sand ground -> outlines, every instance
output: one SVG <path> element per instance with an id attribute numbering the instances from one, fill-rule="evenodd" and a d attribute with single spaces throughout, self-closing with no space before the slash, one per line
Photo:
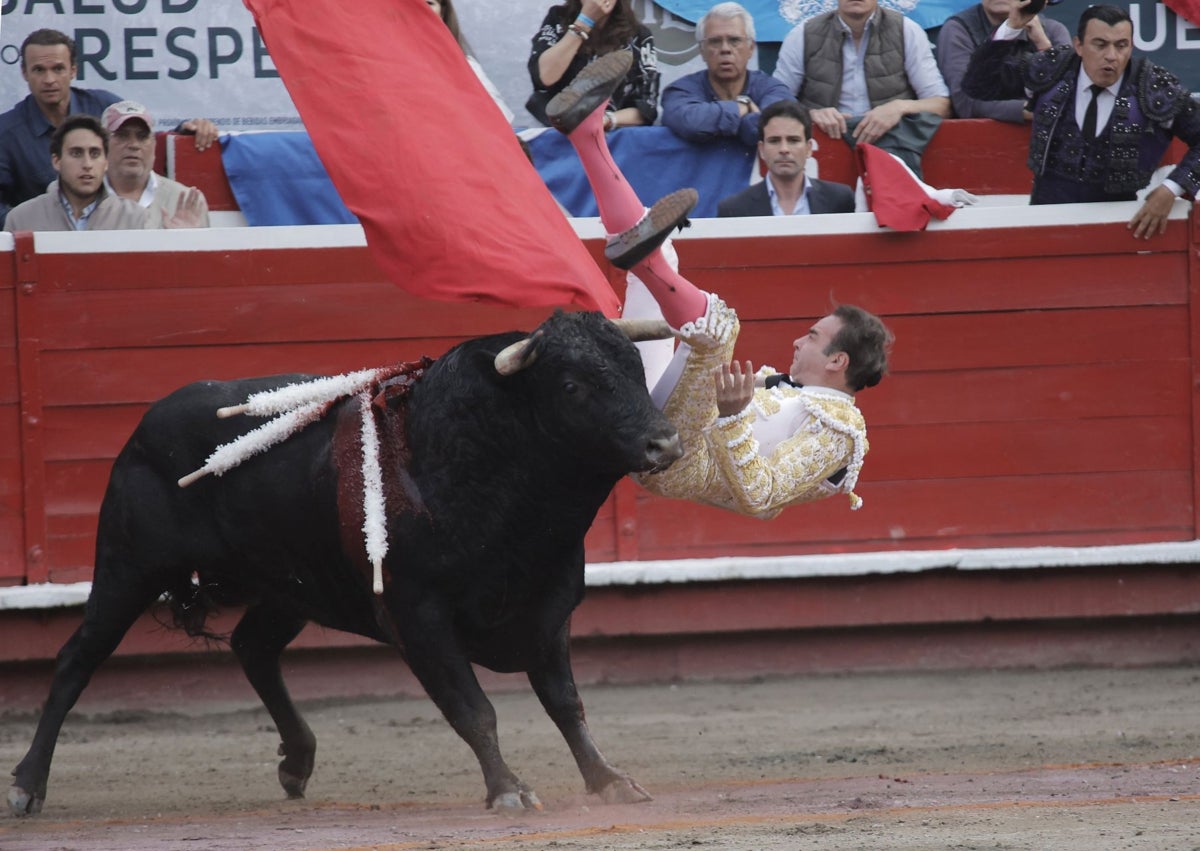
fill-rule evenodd
<path id="1" fill-rule="evenodd" d="M 0 817 L 0 850 L 78 851 L 166 849 L 702 849 L 706 851 L 772 851 L 776 849 L 1048 849 L 1078 851 L 1200 849 L 1200 668 L 1164 668 L 863 674 L 582 688 L 590 725 L 603 751 L 656 797 L 651 803 L 610 807 L 584 794 L 570 754 L 528 688 L 494 693 L 507 762 L 544 801 L 545 810 L 506 817 L 483 809 L 483 783 L 474 758 L 426 698 L 374 697 L 304 700 L 301 705 L 318 738 L 317 766 L 304 801 L 285 801 L 275 778 L 277 734 L 252 696 L 144 707 L 82 700 L 60 737 L 44 813 L 33 818 Z M 9 710 L 0 715 L 0 766 L 14 767 L 31 739 L 37 712 Z"/>

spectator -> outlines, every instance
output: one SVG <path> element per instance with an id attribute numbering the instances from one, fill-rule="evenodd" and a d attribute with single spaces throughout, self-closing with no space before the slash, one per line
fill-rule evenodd
<path id="1" fill-rule="evenodd" d="M 30 34 L 21 45 L 21 71 L 31 93 L 12 109 L 0 116 L 0 222 L 12 206 L 42 194 L 56 175 L 50 163 L 48 143 L 56 127 L 70 114 L 86 114 L 99 118 L 106 107 L 122 99 L 117 95 L 103 90 L 78 88 L 70 85 L 76 75 L 76 47 L 73 39 L 56 30 L 42 29 Z M 175 132 L 195 134 L 195 144 L 198 150 L 204 150 L 216 140 L 218 133 L 215 123 L 205 119 L 191 119 L 180 124 Z"/>
<path id="2" fill-rule="evenodd" d="M 1034 175 L 1030 204 L 1048 204 L 1136 200 L 1136 193 L 1148 185 L 1154 171 L 1175 136 L 1190 148 L 1164 182 L 1150 191 L 1128 225 L 1138 239 L 1164 232 L 1175 198 L 1185 193 L 1193 198 L 1200 189 L 1200 108 L 1172 73 L 1141 57 L 1133 58 L 1133 26 L 1127 11 L 1113 5 L 1089 6 L 1080 17 L 1073 48 L 1059 47 L 1031 54 L 1015 39 L 1034 17 L 1015 5 L 1004 25 L 973 56 L 963 82 L 972 97 L 1011 97 L 1024 92 L 1032 99 L 1032 127 L 1028 164 Z"/>
<path id="3" fill-rule="evenodd" d="M 209 227 L 208 205 L 201 191 L 153 172 L 155 145 L 153 131 L 154 119 L 144 105 L 131 101 L 121 101 L 106 108 L 100 121 L 109 134 L 109 165 L 105 178 L 106 188 L 115 195 L 132 201 L 146 210 L 146 228 L 157 228 L 176 214 L 181 205 L 200 209 L 200 215 L 196 226 Z"/>
<path id="4" fill-rule="evenodd" d="M 696 36 L 707 69 L 680 78 L 665 89 L 662 98 L 662 123 L 683 139 L 702 143 L 721 138 L 736 138 L 749 147 L 759 140 L 759 114 L 761 109 L 775 102 L 791 98 L 791 93 L 782 82 L 758 70 L 748 71 L 748 64 L 755 50 L 755 30 L 753 18 L 738 2 L 724 2 L 712 7 L 697 23 Z"/>
<path id="5" fill-rule="evenodd" d="M 844 138 L 850 146 L 860 142 L 871 143 L 900 157 L 919 177 L 921 153 L 943 118 L 950 116 L 948 91 L 935 62 L 928 38 L 920 26 L 897 11 L 879 8 L 877 0 L 838 0 L 837 8 L 799 23 L 782 42 L 775 73 L 810 111 L 813 124 L 833 139 Z"/>
<path id="6" fill-rule="evenodd" d="M 1032 119 L 1031 113 L 1025 109 L 1025 97 L 1019 97 L 1000 100 L 983 100 L 972 98 L 963 90 L 962 81 L 972 54 L 980 45 L 990 40 L 994 31 L 1007 19 L 1016 0 L 985 0 L 949 18 L 942 26 L 937 43 L 937 62 L 949 91 L 954 114 L 960 118 L 987 118 L 1021 124 Z M 1037 15 L 1017 38 L 1029 52 L 1046 50 L 1053 46 L 1070 45 L 1071 39 L 1068 29 L 1058 21 Z"/>
<path id="7" fill-rule="evenodd" d="M 52 167 L 58 175 L 44 194 L 24 202 L 10 210 L 4 225 L 5 231 L 14 232 L 19 230 L 42 231 L 131 230 L 145 228 L 146 211 L 135 203 L 109 192 L 105 184 L 109 135 L 98 119 L 89 115 L 69 115 L 59 124 L 51 137 L 50 152 Z M 197 227 L 200 208 L 183 203 L 173 216 L 165 219 L 163 227 Z"/>
<path id="8" fill-rule="evenodd" d="M 505 101 L 499 90 L 490 79 L 481 65 L 476 59 L 465 37 L 462 33 L 453 4 L 453 0 L 426 0 L 428 6 L 437 13 L 460 47 L 470 67 L 502 113 L 509 124 L 513 122 L 514 114 Z"/>
<path id="9" fill-rule="evenodd" d="M 528 67 L 534 91 L 525 107 L 540 123 L 547 124 L 546 106 L 581 70 L 598 57 L 617 50 L 630 50 L 634 61 L 628 73 L 613 95 L 611 105 L 604 119 L 605 130 L 610 131 L 622 126 L 653 124 L 657 118 L 660 80 L 653 37 L 648 28 L 639 23 L 631 7 L 631 0 L 568 0 L 563 4 L 550 8 L 539 30 L 533 38 Z"/>
<path id="10" fill-rule="evenodd" d="M 718 217 L 769 216 L 854 212 L 855 208 L 854 192 L 846 185 L 806 177 L 805 167 L 811 152 L 811 117 L 806 109 L 794 101 L 785 99 L 763 109 L 759 130 L 758 155 L 769 171 L 762 181 L 718 203 Z"/>

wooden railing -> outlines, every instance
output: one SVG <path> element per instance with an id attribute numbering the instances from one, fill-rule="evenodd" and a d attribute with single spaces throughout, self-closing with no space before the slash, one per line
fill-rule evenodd
<path id="1" fill-rule="evenodd" d="M 860 303 L 884 315 L 897 334 L 892 376 L 858 399 L 868 420 L 872 447 L 860 485 L 866 507 L 851 513 L 842 497 L 791 510 L 770 524 L 651 496 L 625 481 L 606 504 L 588 540 L 590 562 L 655 559 L 1008 546 L 1113 544 L 1196 539 L 1196 258 L 1195 228 L 1182 203 L 1165 236 L 1135 242 L 1123 224 L 1134 205 L 1089 208 L 963 210 L 923 234 L 879 231 L 867 213 L 793 220 L 700 221 L 677 242 L 685 274 L 731 301 L 744 319 L 738 357 L 785 366 L 793 339 L 835 302 Z M 112 460 L 149 402 L 191 380 L 293 371 L 336 372 L 438 354 L 465 337 L 536 324 L 546 312 L 427 301 L 410 297 L 382 279 L 354 226 L 204 232 L 19 235 L 12 249 L 0 250 L 0 584 L 74 581 L 90 577 L 96 513 Z M 587 245 L 599 256 L 594 221 Z"/>

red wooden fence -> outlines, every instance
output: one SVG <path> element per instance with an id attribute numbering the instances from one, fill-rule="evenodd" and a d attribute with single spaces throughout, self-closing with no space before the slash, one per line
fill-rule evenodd
<path id="1" fill-rule="evenodd" d="M 980 547 L 1187 541 L 1196 539 L 1195 284 L 1193 222 L 1177 217 L 1163 237 L 1136 243 L 1118 218 L 1093 224 L 973 228 L 995 211 L 962 210 L 944 228 L 912 235 L 878 231 L 858 215 L 841 220 L 854 232 L 775 235 L 781 223 L 762 223 L 756 235 L 727 236 L 724 222 L 701 222 L 678 243 L 685 273 L 733 303 L 745 321 L 739 357 L 785 365 L 795 335 L 836 301 L 860 303 L 884 315 L 897 334 L 892 377 L 860 396 L 873 444 L 859 488 L 866 507 L 852 513 L 842 498 L 791 510 L 771 524 L 654 497 L 625 482 L 604 508 L 588 540 L 589 561 Z M 421 301 L 384 282 L 363 246 L 321 243 L 341 228 L 301 229 L 311 247 L 273 247 L 273 229 L 212 231 L 204 234 L 48 234 L 21 237 L 0 263 L 0 583 L 69 582 L 90 577 L 96 513 L 111 461 L 148 403 L 187 381 L 289 371 L 335 372 L 438 354 L 463 337 L 536 324 L 545 312 Z"/>
<path id="2" fill-rule="evenodd" d="M 588 537 L 589 562 L 876 552 L 872 567 L 786 579 L 595 584 L 573 622 L 575 635 L 663 640 L 663 675 L 840 666 L 1144 662 L 1200 659 L 1200 573 L 1189 563 L 1152 565 L 1085 559 L 1090 568 L 897 571 L 909 551 L 960 548 L 989 548 L 1186 542 L 1197 540 L 1197 368 L 1200 236 L 1181 203 L 1164 237 L 1135 243 L 1124 226 L 1134 206 L 967 209 L 917 235 L 880 231 L 868 215 L 698 222 L 677 243 L 685 273 L 728 299 L 744 318 L 738 357 L 785 366 L 793 338 L 836 301 L 859 303 L 884 315 L 897 334 L 892 376 L 859 396 L 873 443 L 858 490 L 867 502 L 855 513 L 840 499 L 789 510 L 769 524 L 649 495 L 628 481 L 619 484 Z M 0 240 L 0 586 L 89 579 L 96 515 L 111 461 L 148 403 L 187 381 L 289 371 L 335 372 L 438 354 L 463 337 L 537 324 L 545 312 L 421 301 L 384 282 L 352 227 L 51 235 Z M 1025 128 L 969 120 L 943 125 L 926 156 L 925 178 L 933 184 L 1008 195 L 1026 192 Z M 0 619 L 0 661 L 49 659 L 78 621 L 78 609 L 5 612 Z M 173 154 L 177 177 L 203 188 L 214 211 L 237 209 L 214 150 L 197 156 L 186 139 Z M 853 162 L 842 144 L 821 139 L 821 176 L 852 182 Z M 150 621 L 123 644 L 124 654 L 177 650 Z M 310 629 L 297 645 L 327 647 L 361 641 Z M 598 225 L 584 220 L 577 225 L 600 260 Z M 601 676 L 622 678 L 631 658 L 624 655 Z M 702 653 L 709 635 L 724 635 L 715 659 Z M 676 642 L 690 633 L 699 644 L 686 654 Z"/>

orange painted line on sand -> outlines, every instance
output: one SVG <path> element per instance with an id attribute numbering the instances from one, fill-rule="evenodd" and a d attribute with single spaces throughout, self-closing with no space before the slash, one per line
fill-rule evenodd
<path id="1" fill-rule="evenodd" d="M 475 847 L 489 847 L 516 842 L 546 841 L 676 830 L 702 829 L 769 824 L 787 824 L 821 822 L 841 822 L 866 816 L 910 815 L 916 813 L 958 812 L 1028 808 L 1057 808 L 1106 806 L 1135 803 L 1179 802 L 1200 802 L 1200 794 L 1194 795 L 1145 795 L 1073 800 L 1003 801 L 959 804 L 886 807 L 842 812 L 808 812 L 774 815 L 751 815 L 704 819 L 683 819 L 610 825 L 603 827 L 571 828 L 477 838 L 472 840 L 455 837 L 456 848 L 463 850 Z M 311 848 L 307 851 L 411 851 L 428 847 L 439 840 L 427 837 L 421 840 L 401 843 Z"/>

